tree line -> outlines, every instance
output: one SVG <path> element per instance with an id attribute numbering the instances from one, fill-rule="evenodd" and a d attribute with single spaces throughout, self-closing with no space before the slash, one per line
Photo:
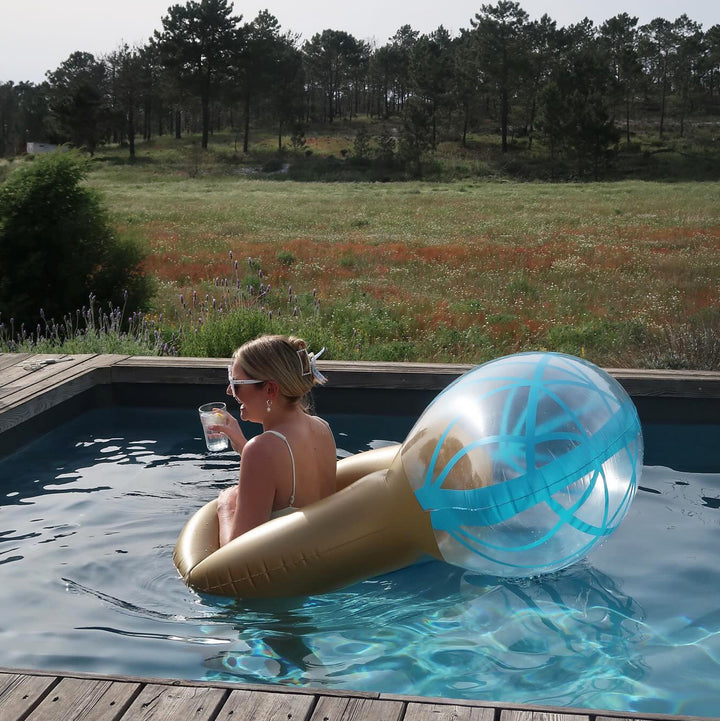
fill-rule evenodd
<path id="1" fill-rule="evenodd" d="M 599 165 L 612 147 L 631 142 L 634 122 L 650 123 L 660 139 L 670 132 L 683 137 L 691 121 L 720 114 L 720 24 L 705 30 L 684 13 L 673 22 L 659 17 L 644 25 L 623 12 L 597 26 L 590 19 L 563 28 L 547 15 L 532 21 L 518 2 L 507 0 L 485 5 L 455 37 L 442 26 L 425 35 L 404 24 L 386 44 L 376 48 L 344 31 L 325 29 L 303 42 L 266 10 L 247 23 L 228 0 L 194 0 L 169 7 L 160 27 L 142 47 L 124 45 L 102 57 L 75 51 L 40 83 L 0 83 L 0 156 L 15 156 L 29 140 L 71 144 L 93 153 L 101 142 L 125 143 L 133 159 L 136 139 L 168 134 L 200 133 L 203 149 L 214 131 L 232 129 L 245 153 L 251 148 L 253 127 L 273 128 L 280 151 L 287 136 L 300 146 L 306 128 L 364 116 L 400 124 L 406 154 L 416 159 L 446 138 L 466 144 L 472 131 L 491 126 L 497 132 L 500 150 L 507 152 L 512 137 L 524 136 L 530 149 L 537 139 L 551 158 L 575 158 L 579 167 Z"/>

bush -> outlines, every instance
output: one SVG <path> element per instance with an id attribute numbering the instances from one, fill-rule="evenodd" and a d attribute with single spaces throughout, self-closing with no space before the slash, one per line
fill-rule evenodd
<path id="1" fill-rule="evenodd" d="M 91 292 L 102 303 L 124 305 L 126 293 L 130 306 L 139 310 L 146 308 L 152 293 L 152 282 L 141 269 L 145 253 L 137 242 L 115 236 L 99 197 L 94 191 L 81 184 L 87 174 L 87 161 L 72 153 L 54 153 L 40 157 L 12 173 L 0 189 L 0 309 L 3 319 L 36 323 L 43 309 L 45 318 L 62 318 L 64 314 L 85 305 Z"/>

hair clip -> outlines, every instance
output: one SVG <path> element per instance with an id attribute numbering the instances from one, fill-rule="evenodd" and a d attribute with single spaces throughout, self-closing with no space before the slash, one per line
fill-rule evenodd
<path id="1" fill-rule="evenodd" d="M 324 346 L 320 351 L 316 353 L 308 352 L 307 348 L 304 348 L 297 351 L 301 366 L 301 372 L 303 376 L 312 374 L 312 375 L 320 384 L 325 383 L 328 379 L 317 369 L 316 360 L 322 355 L 325 350 Z"/>

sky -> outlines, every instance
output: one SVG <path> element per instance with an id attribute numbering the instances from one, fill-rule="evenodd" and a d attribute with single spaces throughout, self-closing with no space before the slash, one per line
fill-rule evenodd
<path id="1" fill-rule="evenodd" d="M 125 43 L 131 46 L 144 44 L 156 29 L 162 29 L 161 19 L 171 5 L 186 3 L 167 0 L 10 0 L 0 0 L 0 82 L 15 81 L 43 82 L 47 70 L 53 71 L 74 51 L 89 52 L 98 57 L 111 52 Z M 408 24 L 422 33 L 429 33 L 442 25 L 455 36 L 461 28 L 467 28 L 482 4 L 497 4 L 497 0 L 306 0 L 266 0 L 259 2 L 236 0 L 233 11 L 248 23 L 260 10 L 267 9 L 278 19 L 283 31 L 291 30 L 306 40 L 325 29 L 346 31 L 359 39 L 382 45 L 403 25 Z M 720 22 L 720 2 L 716 0 L 608 0 L 592 2 L 585 0 L 519 0 L 521 8 L 534 20 L 546 13 L 561 26 L 567 26 L 588 17 L 597 25 L 622 12 L 638 17 L 640 25 L 659 17 L 672 21 L 684 13 L 706 30 Z"/>

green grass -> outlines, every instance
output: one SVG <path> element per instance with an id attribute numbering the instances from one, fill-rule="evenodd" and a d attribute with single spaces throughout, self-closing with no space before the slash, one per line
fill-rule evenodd
<path id="1" fill-rule="evenodd" d="M 595 183 L 516 182 L 479 177 L 404 183 L 298 182 L 249 171 L 271 157 L 273 146 L 235 157 L 231 137 L 214 137 L 210 152 L 202 154 L 186 140 L 165 139 L 138 146 L 138 162 L 127 164 L 120 149 L 109 149 L 97 155 L 89 182 L 103 194 L 119 232 L 140 238 L 152 252 L 147 267 L 157 278 L 159 290 L 151 316 L 167 341 L 185 355 L 228 355 L 234 347 L 258 332 L 300 332 L 316 346 L 327 346 L 326 358 L 476 362 L 507 353 L 533 349 L 559 350 L 585 356 L 602 365 L 717 367 L 712 331 L 720 322 L 720 182 L 657 182 L 630 180 Z M 454 147 L 463 162 L 490 163 L 486 144 L 478 142 L 478 154 Z M 678 342 L 672 354 L 661 352 L 669 334 L 707 338 L 704 343 Z M 262 303 L 239 295 L 260 281 L 273 287 Z M 316 142 L 317 154 L 331 152 L 341 141 L 336 137 Z M 200 301 L 193 309 L 187 301 L 195 290 Z M 443 162 L 456 162 L 448 149 Z M 297 300 L 287 301 L 289 285 Z M 224 311 L 211 308 L 213 298 Z"/>

